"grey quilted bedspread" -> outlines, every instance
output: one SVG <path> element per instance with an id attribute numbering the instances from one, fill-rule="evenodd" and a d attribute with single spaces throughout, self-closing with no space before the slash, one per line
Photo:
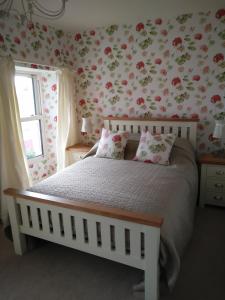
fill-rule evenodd
<path id="1" fill-rule="evenodd" d="M 137 212 L 152 213 L 164 217 L 164 221 L 161 232 L 160 263 L 161 269 L 165 271 L 169 286 L 173 287 L 180 269 L 180 260 L 187 244 L 191 237 L 193 227 L 198 183 L 198 175 L 193 152 L 190 147 L 179 145 L 173 148 L 171 166 L 166 166 L 156 165 L 146 163 L 127 160 L 117 160 L 102 158 L 97 158 L 90 156 L 41 182 L 29 189 L 30 191 L 64 197 L 62 198 L 96 202 Z"/>

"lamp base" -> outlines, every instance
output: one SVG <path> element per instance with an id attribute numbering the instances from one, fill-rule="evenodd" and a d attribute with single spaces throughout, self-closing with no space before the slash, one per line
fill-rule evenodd
<path id="1" fill-rule="evenodd" d="M 219 158 L 225 158 L 225 149 L 222 149 L 212 152 L 213 156 Z"/>

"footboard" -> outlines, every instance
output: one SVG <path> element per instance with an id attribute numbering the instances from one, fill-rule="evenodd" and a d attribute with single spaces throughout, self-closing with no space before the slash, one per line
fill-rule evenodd
<path id="1" fill-rule="evenodd" d="M 8 197 L 8 206 L 15 250 L 16 254 L 22 254 L 26 249 L 26 235 L 37 237 L 85 252 L 141 269 L 145 271 L 145 300 L 154 300 L 158 299 L 158 276 L 159 278 L 158 266 L 160 235 L 160 228 L 163 222 L 162 218 L 144 214 L 138 214 L 131 212 L 92 203 L 88 203 L 76 201 L 71 201 L 57 197 L 12 189 L 9 189 L 4 192 Z"/>

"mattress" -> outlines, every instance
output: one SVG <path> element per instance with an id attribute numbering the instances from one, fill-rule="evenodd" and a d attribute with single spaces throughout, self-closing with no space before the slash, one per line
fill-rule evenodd
<path id="1" fill-rule="evenodd" d="M 118 160 L 94 157 L 95 148 L 88 154 L 86 158 L 68 167 L 62 171 L 48 178 L 29 189 L 30 191 L 63 197 L 71 201 L 76 200 L 94 202 L 135 212 L 148 213 L 161 216 L 165 219 L 161 229 L 160 260 L 161 269 L 165 272 L 169 287 L 173 287 L 178 275 L 180 268 L 180 261 L 192 233 L 194 220 L 194 215 L 196 203 L 198 182 L 198 176 L 194 152 L 190 144 L 186 141 L 178 140 L 172 150 L 171 159 L 171 164 L 167 166 L 146 163 L 129 160 Z"/>

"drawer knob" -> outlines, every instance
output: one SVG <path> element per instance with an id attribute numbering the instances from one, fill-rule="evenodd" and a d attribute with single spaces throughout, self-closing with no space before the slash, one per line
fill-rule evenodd
<path id="1" fill-rule="evenodd" d="M 223 188 L 224 185 L 221 183 L 216 183 L 215 186 L 217 188 Z"/>
<path id="2" fill-rule="evenodd" d="M 221 196 L 214 196 L 214 199 L 219 201 L 223 200 L 223 197 Z"/>
<path id="3" fill-rule="evenodd" d="M 216 171 L 216 174 L 219 175 L 224 175 L 225 173 L 224 171 L 220 170 Z"/>

